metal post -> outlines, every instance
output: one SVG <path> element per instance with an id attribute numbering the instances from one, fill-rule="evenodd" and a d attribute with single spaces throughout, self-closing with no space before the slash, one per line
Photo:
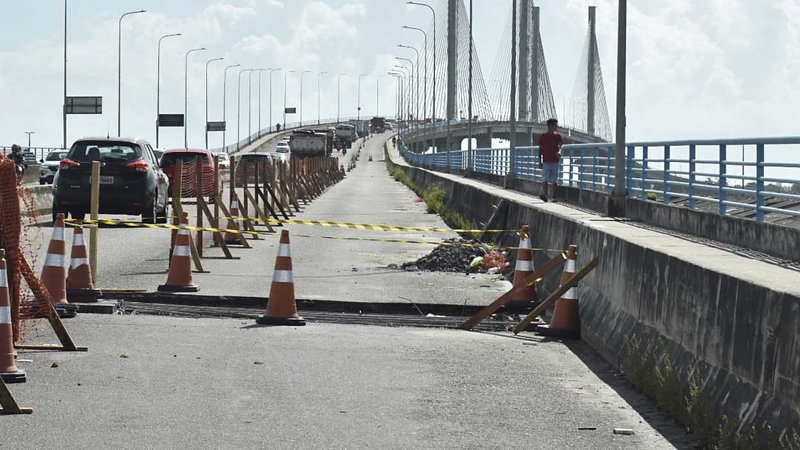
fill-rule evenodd
<path id="1" fill-rule="evenodd" d="M 242 73 L 250 72 L 254 69 L 241 69 L 238 75 L 237 92 L 237 140 L 236 147 L 238 151 L 240 148 L 241 138 L 240 136 L 241 122 L 240 118 L 241 114 L 241 81 Z"/>
<path id="2" fill-rule="evenodd" d="M 30 151 L 31 145 L 31 135 L 36 133 L 34 132 L 36 131 L 26 131 L 23 133 L 27 134 L 28 140 L 28 147 L 27 147 Z"/>
<path id="3" fill-rule="evenodd" d="M 184 99 L 185 106 L 184 111 L 184 138 L 185 136 L 184 148 L 188 148 L 188 59 L 189 55 L 193 52 L 201 51 L 205 51 L 205 48 L 199 48 L 195 49 L 192 49 L 187 52 L 185 58 L 185 81 L 184 88 L 185 86 Z"/>
<path id="4" fill-rule="evenodd" d="M 343 74 L 338 74 L 337 79 L 337 124 L 340 123 L 340 90 L 341 78 Z"/>
<path id="5" fill-rule="evenodd" d="M 248 75 L 248 102 L 247 106 L 248 112 L 248 144 L 252 143 L 252 122 L 251 118 L 252 114 L 252 77 L 253 73 L 256 73 L 263 69 L 256 68 L 252 70 Z"/>
<path id="6" fill-rule="evenodd" d="M 614 214 L 624 214 L 624 202 L 626 182 L 625 177 L 626 115 L 625 111 L 626 105 L 626 13 L 627 0 L 619 0 L 618 38 L 617 81 L 616 122 L 615 167 L 615 185 L 613 193 L 616 203 Z"/>
<path id="7" fill-rule="evenodd" d="M 539 7 L 534 6 L 532 11 L 531 56 L 531 67 L 530 94 L 531 98 L 530 107 L 530 114 L 531 122 L 537 123 L 542 122 L 544 118 L 539 116 L 539 89 L 540 81 L 538 69 L 540 64 L 538 51 L 540 36 L 540 11 Z M 564 120 L 566 123 L 566 100 L 564 100 Z M 533 147 L 533 140 L 531 144 Z"/>
<path id="8" fill-rule="evenodd" d="M 328 73 L 325 71 L 318 73 L 318 123 L 316 124 L 320 125 L 321 123 L 321 87 L 320 80 L 322 75 Z"/>
<path id="9" fill-rule="evenodd" d="M 274 71 L 278 71 L 283 70 L 280 68 L 271 68 L 273 69 L 269 69 L 270 74 L 269 85 L 270 110 L 270 112 L 269 116 L 270 118 L 270 122 L 269 129 L 271 130 L 274 124 L 273 123 L 272 113 L 273 111 L 272 78 L 272 75 Z"/>
<path id="10" fill-rule="evenodd" d="M 66 111 L 67 91 L 67 24 L 68 26 L 67 17 L 67 0 L 64 0 L 64 65 L 63 82 L 64 86 L 62 111 L 63 119 L 63 135 L 62 148 L 67 149 L 67 115 Z"/>
<path id="11" fill-rule="evenodd" d="M 302 126 L 303 110 L 303 78 L 306 73 L 310 73 L 309 69 L 301 72 L 300 77 L 300 93 L 299 118 L 300 126 Z"/>
<path id="12" fill-rule="evenodd" d="M 205 148 L 207 149 L 209 148 L 208 137 L 208 76 L 208 67 L 211 62 L 223 60 L 224 58 L 220 57 L 220 58 L 211 59 L 207 61 L 206 65 L 205 76 L 205 133 Z"/>
<path id="13" fill-rule="evenodd" d="M 161 36 L 158 41 L 157 52 L 157 114 L 156 121 L 155 140 L 156 148 L 159 148 L 159 126 L 160 104 L 160 64 L 161 44 L 163 39 L 176 36 L 180 36 L 182 33 L 175 33 Z"/>
<path id="14" fill-rule="evenodd" d="M 118 113 L 117 117 L 118 121 L 117 136 L 121 136 L 121 30 L 122 22 L 123 18 L 129 15 L 143 13 L 146 11 L 144 10 L 135 11 L 127 12 L 121 15 L 118 22 L 118 106 Z"/>
<path id="15" fill-rule="evenodd" d="M 98 232 L 97 221 L 99 218 L 99 192 L 100 170 L 100 161 L 93 161 L 91 167 L 90 205 L 90 218 L 94 225 L 89 230 L 89 238 L 90 266 L 94 283 L 98 283 L 97 270 L 98 266 L 97 262 L 98 248 Z"/>
<path id="16" fill-rule="evenodd" d="M 262 128 L 261 119 L 262 105 L 261 107 L 262 91 L 262 82 L 261 84 L 262 79 L 261 75 L 265 69 L 259 69 L 258 82 L 258 123 L 257 132 L 261 137 Z"/>
<path id="17" fill-rule="evenodd" d="M 226 104 L 227 88 L 226 90 L 227 78 L 227 71 L 232 68 L 238 67 L 241 65 L 237 63 L 237 64 L 227 66 L 224 70 L 223 87 L 223 122 L 225 122 L 225 128 L 223 131 L 223 149 L 227 154 L 226 135 L 227 126 L 226 119 L 226 111 L 227 109 Z"/>

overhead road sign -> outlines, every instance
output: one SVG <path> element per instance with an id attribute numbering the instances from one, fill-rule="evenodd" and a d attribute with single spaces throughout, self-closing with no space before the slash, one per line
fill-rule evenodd
<path id="1" fill-rule="evenodd" d="M 158 117 L 158 125 L 162 127 L 184 127 L 184 114 L 160 114 Z"/>
<path id="2" fill-rule="evenodd" d="M 102 114 L 102 96 L 76 96 L 74 97 L 66 97 L 64 106 L 66 114 Z"/>

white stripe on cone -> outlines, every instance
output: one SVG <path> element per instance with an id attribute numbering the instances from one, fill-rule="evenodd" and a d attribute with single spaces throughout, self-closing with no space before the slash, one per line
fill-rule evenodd
<path id="1" fill-rule="evenodd" d="M 77 234 L 77 233 L 74 235 L 73 246 L 85 246 L 85 242 L 83 234 Z"/>
<path id="2" fill-rule="evenodd" d="M 191 256 L 191 250 L 189 246 L 175 246 L 173 253 L 173 257 L 174 256 L 188 257 Z"/>
<path id="3" fill-rule="evenodd" d="M 64 228 L 59 226 L 55 226 L 53 229 L 52 240 L 64 241 L 65 239 L 65 233 Z"/>
<path id="4" fill-rule="evenodd" d="M 522 260 L 518 260 L 516 261 L 515 270 L 518 271 L 533 271 L 533 262 L 531 261 Z"/>
<path id="5" fill-rule="evenodd" d="M 530 241 L 529 238 L 525 238 L 520 240 L 520 244 L 519 246 L 520 248 L 524 248 L 526 249 L 531 247 Z"/>
<path id="6" fill-rule="evenodd" d="M 237 200 L 233 200 L 231 203 L 231 209 L 236 209 L 238 210 L 239 205 Z"/>
<path id="7" fill-rule="evenodd" d="M 288 270 L 275 270 L 273 276 L 273 282 L 280 282 L 289 283 L 293 282 L 293 278 L 292 271 Z"/>
<path id="8" fill-rule="evenodd" d="M 566 263 L 566 267 L 564 271 L 574 273 L 576 272 L 576 265 L 575 260 L 569 259 L 568 259 Z"/>
<path id="9" fill-rule="evenodd" d="M 562 299 L 571 300 L 577 300 L 578 298 L 577 291 L 576 287 L 571 287 L 562 297 Z"/>
<path id="10" fill-rule="evenodd" d="M 10 325 L 11 323 L 11 314 L 10 307 L 8 306 L 3 306 L 1 307 L 0 308 L 0 324 L 6 325 Z"/>
<path id="11" fill-rule="evenodd" d="M 179 229 L 177 233 L 179 235 L 189 235 L 190 233 L 191 232 L 187 229 Z"/>
<path id="12" fill-rule="evenodd" d="M 44 266 L 51 267 L 64 267 L 65 263 L 65 256 L 63 255 L 47 253 L 44 263 Z"/>
<path id="13" fill-rule="evenodd" d="M 6 269 L 2 269 L 1 271 L 0 269 L 0 288 L 7 288 L 8 286 L 7 275 L 7 271 Z"/>
<path id="14" fill-rule="evenodd" d="M 71 261 L 70 266 L 73 270 L 79 267 L 84 265 L 88 265 L 88 259 L 86 258 L 72 258 Z"/>
<path id="15" fill-rule="evenodd" d="M 282 257 L 289 257 L 291 256 L 290 251 L 290 244 L 280 244 L 279 247 L 277 256 Z"/>

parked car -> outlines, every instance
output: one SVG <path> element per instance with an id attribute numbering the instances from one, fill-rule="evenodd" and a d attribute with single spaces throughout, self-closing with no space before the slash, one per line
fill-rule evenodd
<path id="1" fill-rule="evenodd" d="M 218 152 L 213 154 L 218 158 L 218 162 L 220 170 L 228 170 L 230 167 L 230 158 L 227 152 Z"/>
<path id="2" fill-rule="evenodd" d="M 59 213 L 69 214 L 76 219 L 83 219 L 90 207 L 91 168 L 94 161 L 100 162 L 100 185 L 99 210 L 100 214 L 121 214 L 142 215 L 142 220 L 148 222 L 165 223 L 167 219 L 168 199 L 168 178 L 161 169 L 154 155 L 152 147 L 146 140 L 139 138 L 101 137 L 90 137 L 77 140 L 72 145 L 66 157 L 60 161 L 58 170 L 53 180 L 53 218 Z"/>
<path id="3" fill-rule="evenodd" d="M 41 186 L 47 183 L 52 183 L 60 165 L 60 161 L 66 157 L 69 151 L 60 150 L 49 153 L 46 159 L 40 160 L 40 173 L 39 180 Z"/>
<path id="4" fill-rule="evenodd" d="M 177 162 L 183 161 L 184 166 L 195 163 L 200 157 L 203 172 L 202 185 L 202 195 L 207 196 L 214 196 L 214 172 L 213 155 L 209 150 L 201 149 L 168 149 L 163 153 L 160 164 L 169 179 L 169 195 L 172 196 Z M 195 180 L 189 180 L 183 179 L 184 186 L 194 186 Z M 219 177 L 217 190 L 218 194 L 222 192 L 222 181 Z M 194 191 L 187 195 L 194 196 Z M 186 195 L 187 190 L 184 190 L 184 195 Z"/>
<path id="5" fill-rule="evenodd" d="M 243 154 L 238 158 L 236 172 L 236 186 L 238 187 L 243 186 L 245 182 L 250 183 L 256 182 L 255 181 L 258 164 L 269 164 L 278 157 L 277 154 L 262 152 L 251 152 Z"/>

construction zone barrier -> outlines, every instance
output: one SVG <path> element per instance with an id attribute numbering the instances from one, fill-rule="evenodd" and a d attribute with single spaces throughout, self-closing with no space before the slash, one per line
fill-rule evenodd
<path id="1" fill-rule="evenodd" d="M 530 234 L 528 225 L 523 225 L 519 233 L 520 239 L 519 247 L 516 260 L 514 276 L 514 285 L 519 284 L 535 270 L 532 252 Z M 537 294 L 535 285 L 526 285 L 524 289 L 518 291 L 513 295 L 509 306 L 520 306 L 525 307 L 537 299 Z"/>
<path id="2" fill-rule="evenodd" d="M 167 281 L 165 284 L 158 286 L 158 291 L 165 292 L 198 292 L 198 287 L 193 284 L 191 269 L 190 231 L 186 229 L 181 229 L 177 231 L 177 237 L 173 248 Z M 184 212 L 180 220 L 181 225 L 188 225 L 188 213 Z"/>
<path id="3" fill-rule="evenodd" d="M 94 288 L 93 280 L 83 232 L 83 228 L 81 224 L 76 224 L 73 228 L 73 242 L 70 254 L 70 262 L 66 280 L 66 291 L 68 301 L 74 302 L 78 301 L 85 302 L 92 302 L 97 301 L 99 291 Z"/>

